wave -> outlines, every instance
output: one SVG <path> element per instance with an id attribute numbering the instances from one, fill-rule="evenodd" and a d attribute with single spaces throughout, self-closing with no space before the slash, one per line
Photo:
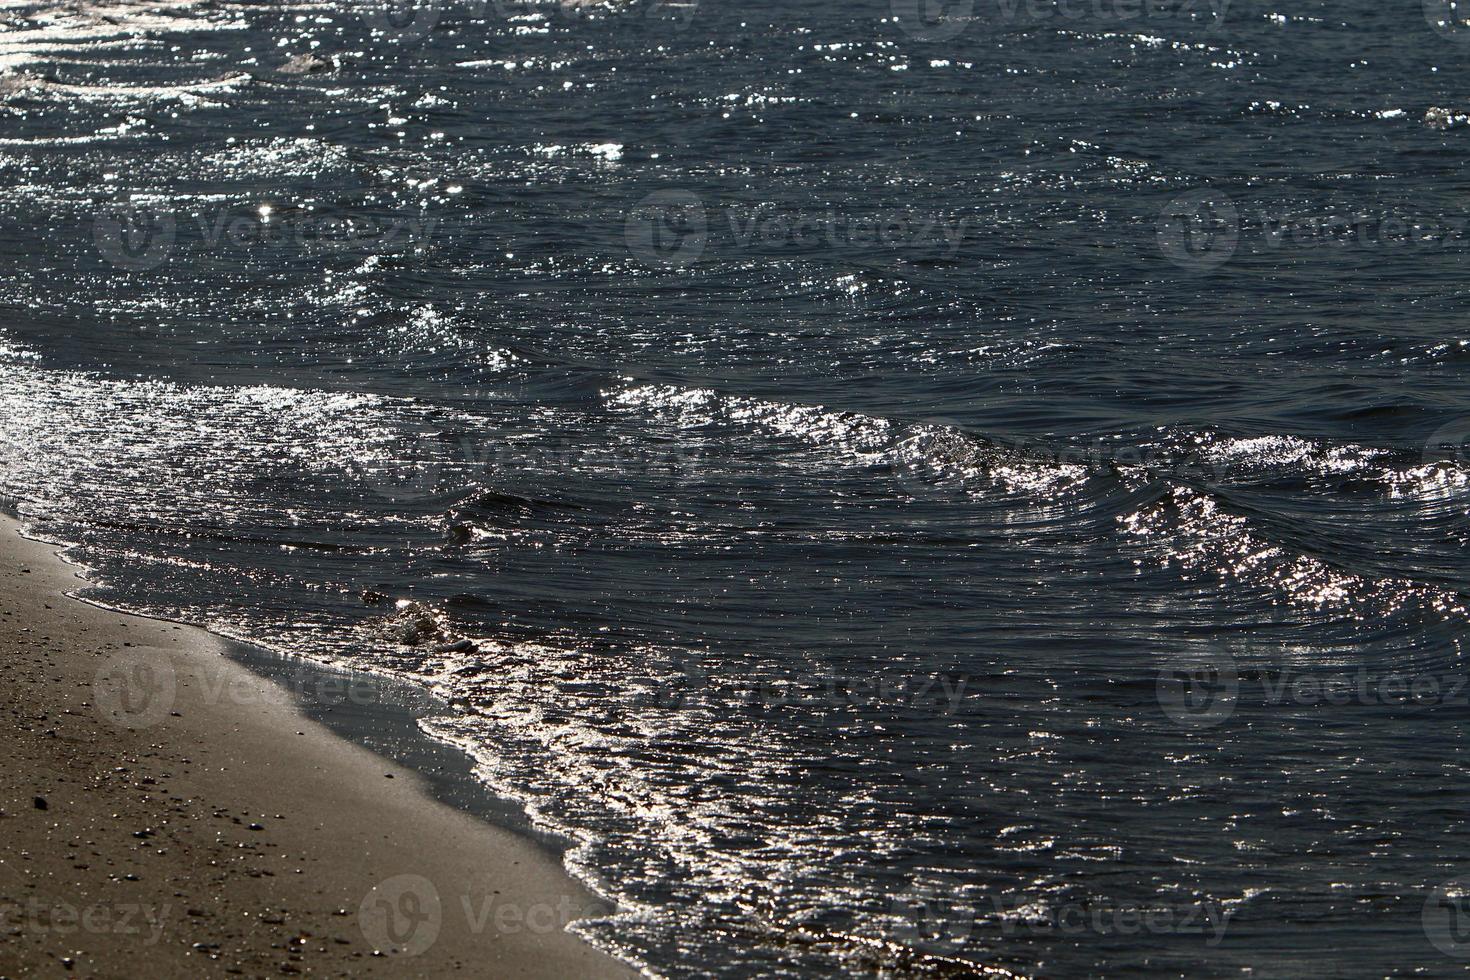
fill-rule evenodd
<path id="1" fill-rule="evenodd" d="M 578 843 L 570 865 L 623 907 L 618 918 L 581 925 L 597 942 L 645 962 L 721 962 L 732 970 L 866 968 L 1009 970 L 1007 959 L 951 962 L 896 935 L 905 915 L 873 898 L 904 890 L 890 862 L 955 876 L 994 846 L 989 887 L 1022 903 L 1055 899 L 1015 869 L 1047 854 L 1048 816 L 1033 813 L 1035 830 L 993 839 L 992 812 L 963 787 L 1046 779 L 1085 743 L 1047 737 L 1065 704 L 1126 727 L 1170 658 L 1223 647 L 1244 668 L 1445 665 L 1463 637 L 1464 599 L 1438 580 L 1450 565 L 1440 535 L 1460 532 L 1467 476 L 1454 460 L 1415 460 L 1393 450 L 1285 436 L 1182 429 L 1081 445 L 978 433 L 954 421 L 884 417 L 693 387 L 602 380 L 600 400 L 588 400 L 585 376 L 563 403 L 440 405 L 359 393 L 124 380 L 45 368 L 24 344 L 6 340 L 0 374 L 0 492 L 25 498 L 30 521 L 65 531 L 120 605 L 189 620 L 294 653 L 416 680 L 454 707 L 426 728 L 473 753 L 479 776 Z M 873 695 L 857 678 L 891 683 L 984 683 L 951 707 Z M 1387 556 L 1375 544 L 1376 514 L 1420 539 Z M 1108 635 L 1117 647 L 1102 677 L 1088 659 Z M 1079 861 L 1099 858 L 1085 832 L 1067 838 Z M 917 618 L 882 618 L 898 595 Z M 1128 780 L 1169 779 L 1140 761 Z"/>

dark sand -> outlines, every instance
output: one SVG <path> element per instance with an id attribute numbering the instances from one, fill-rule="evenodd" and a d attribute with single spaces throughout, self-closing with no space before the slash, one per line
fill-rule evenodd
<path id="1" fill-rule="evenodd" d="M 174 977 L 316 975 L 344 976 L 631 977 L 637 973 L 564 931 L 568 920 L 608 912 L 607 907 L 566 874 L 555 856 L 526 839 L 431 799 L 416 774 L 333 735 L 298 711 L 288 693 L 223 656 L 221 641 L 200 630 L 114 613 L 62 596 L 82 584 L 49 546 L 22 539 L 16 521 L 0 517 L 0 713 L 7 763 L 0 771 L 0 976 Z"/>

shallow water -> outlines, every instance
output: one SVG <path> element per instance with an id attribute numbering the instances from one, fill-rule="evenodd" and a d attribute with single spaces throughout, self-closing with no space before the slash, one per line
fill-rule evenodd
<path id="1" fill-rule="evenodd" d="M 77 542 L 106 602 L 192 621 L 287 652 L 421 682 L 457 707 L 427 727 L 473 753 L 481 777 L 581 844 L 570 860 L 630 911 L 589 927 L 595 940 L 673 977 L 893 973 L 1376 975 L 1456 972 L 1470 957 L 1452 916 L 1467 856 L 1464 718 L 1470 341 L 1463 324 L 1470 33 L 1424 4 L 949 4 L 914 3 L 564 6 L 508 2 L 389 8 L 319 4 L 7 4 L 0 8 L 0 460 L 0 492 L 22 498 L 37 530 Z"/>

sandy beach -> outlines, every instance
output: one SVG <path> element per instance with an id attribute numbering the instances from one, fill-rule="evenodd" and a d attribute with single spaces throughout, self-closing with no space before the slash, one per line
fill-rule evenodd
<path id="1" fill-rule="evenodd" d="M 0 684 L 8 762 L 0 774 L 0 977 L 366 976 L 631 977 L 637 973 L 565 931 L 566 923 L 609 908 L 566 874 L 556 857 L 534 843 L 429 798 L 419 776 L 337 737 L 301 714 L 286 691 L 222 656 L 220 640 L 201 630 L 111 612 L 64 596 L 82 583 L 50 546 L 23 539 L 16 520 L 0 518 L 0 646 L 7 666 Z"/>

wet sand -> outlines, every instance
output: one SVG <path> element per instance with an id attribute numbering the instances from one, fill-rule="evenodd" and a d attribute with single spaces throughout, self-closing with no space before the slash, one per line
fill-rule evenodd
<path id="1" fill-rule="evenodd" d="M 564 930 L 573 919 L 608 913 L 608 907 L 567 875 L 554 855 L 522 837 L 431 799 L 416 774 L 335 736 L 297 709 L 289 693 L 222 655 L 222 641 L 201 630 L 115 613 L 63 596 L 83 584 L 51 547 L 21 538 L 16 520 L 0 517 L 0 714 L 8 763 L 0 771 L 0 977 L 443 976 L 582 978 L 638 975 Z"/>

